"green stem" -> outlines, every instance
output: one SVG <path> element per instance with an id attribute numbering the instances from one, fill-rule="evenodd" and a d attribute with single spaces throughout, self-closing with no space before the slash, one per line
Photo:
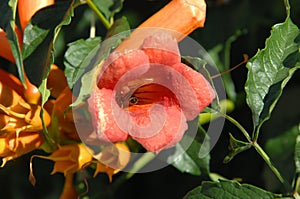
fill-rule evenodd
<path id="1" fill-rule="evenodd" d="M 90 38 L 95 38 L 96 34 L 96 18 L 95 13 L 92 13 L 91 21 L 90 34 Z"/>
<path id="2" fill-rule="evenodd" d="M 253 141 L 252 140 L 248 133 L 241 124 L 240 124 L 233 118 L 227 115 L 220 112 L 217 113 L 221 115 L 224 117 L 238 128 L 243 134 L 246 138 L 248 142 L 252 144 L 252 145 L 255 149 L 260 155 L 261 156 L 272 171 L 282 184 L 289 190 L 291 190 L 291 187 L 287 182 L 281 175 L 279 171 L 277 169 L 272 163 L 270 158 L 260 146 L 256 141 L 257 140 Z M 215 111 L 215 110 L 209 108 L 210 110 Z"/>
<path id="3" fill-rule="evenodd" d="M 111 25 L 109 22 L 102 13 L 93 2 L 92 0 L 86 0 L 86 1 L 88 5 L 95 13 L 99 18 L 100 20 L 107 29 L 108 29 L 112 26 Z"/>
<path id="4" fill-rule="evenodd" d="M 279 171 L 277 169 L 273 164 L 270 158 L 260 146 L 257 142 L 253 142 L 253 144 L 252 144 L 255 149 L 260 155 L 264 160 L 269 167 L 275 175 L 279 180 L 285 187 L 286 188 L 290 190 L 291 188 L 291 187 L 287 182 L 281 175 Z"/>
<path id="5" fill-rule="evenodd" d="M 211 121 L 218 118 L 219 117 L 223 116 L 217 113 L 200 113 L 199 118 L 199 124 L 202 125 L 203 125 L 210 122 Z M 220 105 L 220 109 L 219 112 L 223 113 L 225 115 L 233 111 L 235 107 L 234 108 L 234 104 L 231 100 L 225 99 L 227 100 L 221 100 L 219 104 Z"/>
<path id="6" fill-rule="evenodd" d="M 252 134 L 252 138 L 253 142 L 257 142 L 259 136 L 260 130 L 261 125 L 260 125 L 256 127 L 254 133 Z"/>
<path id="7" fill-rule="evenodd" d="M 251 138 L 248 133 L 241 124 L 236 121 L 236 120 L 231 117 L 227 115 L 226 116 L 225 118 L 228 120 L 238 128 L 243 134 L 246 138 L 249 143 L 253 143 L 252 142 Z"/>
<path id="8" fill-rule="evenodd" d="M 298 191 L 300 186 L 300 177 L 298 173 L 297 176 L 297 177 L 295 182 L 293 196 L 298 199 L 300 198 Z"/>
<path id="9" fill-rule="evenodd" d="M 287 17 L 291 16 L 290 15 L 290 7 L 289 0 L 284 0 L 285 7 L 286 9 Z"/>
<path id="10" fill-rule="evenodd" d="M 142 168 L 156 157 L 154 153 L 148 152 L 146 153 L 139 158 L 134 164 L 131 170 L 127 173 L 126 178 L 127 179 L 131 178 L 134 174 Z"/>
<path id="11" fill-rule="evenodd" d="M 117 188 L 127 180 L 131 178 L 137 172 L 142 168 L 156 157 L 155 153 L 147 152 L 141 156 L 133 165 L 129 172 L 119 178 L 113 183 L 114 189 L 119 189 Z"/>
<path id="12" fill-rule="evenodd" d="M 246 138 L 249 143 L 253 143 L 252 142 L 251 138 L 248 133 L 240 123 L 238 122 L 233 118 L 226 114 L 219 112 L 217 113 L 224 117 L 238 128 L 243 134 Z"/>

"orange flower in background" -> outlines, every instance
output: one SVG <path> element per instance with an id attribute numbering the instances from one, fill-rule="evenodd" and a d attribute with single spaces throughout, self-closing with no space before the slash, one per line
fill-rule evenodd
<path id="1" fill-rule="evenodd" d="M 11 50 L 9 42 L 7 38 L 6 37 L 6 32 L 2 29 L 0 27 L 0 42 L 1 46 L 0 51 L 0 56 L 8 60 L 13 63 L 15 63 L 15 59 Z M 22 33 L 17 26 L 15 26 L 15 30 L 17 34 L 19 42 L 19 45 L 22 46 L 22 42 L 23 38 L 21 37 L 23 37 Z"/>
<path id="2" fill-rule="evenodd" d="M 30 167 L 30 172 L 29 179 L 34 186 L 36 182 L 36 180 L 33 174 L 32 162 L 32 158 L 37 157 L 54 161 L 54 167 L 51 173 L 52 174 L 54 174 L 58 172 L 63 173 L 65 177 L 68 176 L 72 175 L 78 171 L 79 171 L 85 167 L 90 165 L 93 158 L 92 153 L 85 145 L 81 144 L 68 144 L 70 145 L 65 145 L 61 146 L 50 154 L 49 156 L 45 156 L 35 155 L 31 156 Z"/>
<path id="3" fill-rule="evenodd" d="M 52 99 L 47 101 L 45 105 L 45 109 L 51 114 L 51 118 L 52 122 L 51 127 L 48 128 L 49 133 L 54 134 L 58 131 L 61 139 L 69 139 L 73 140 L 80 141 L 80 139 L 77 133 L 74 121 L 72 109 L 69 109 L 69 107 L 72 103 L 72 98 L 73 98 L 71 90 L 68 86 L 66 78 L 63 71 L 55 65 L 53 64 L 47 79 L 47 88 L 50 90 Z"/>
<path id="4" fill-rule="evenodd" d="M 23 37 L 22 33 L 33 15 L 40 9 L 47 6 L 54 4 L 54 0 L 19 0 L 18 3 L 18 11 L 20 23 L 21 23 L 22 30 L 21 32 L 17 26 L 15 26 L 15 31 L 17 34 L 19 42 L 20 47 L 22 47 L 22 43 Z M 10 61 L 11 62 L 15 63 L 15 60 L 12 53 L 8 39 L 6 38 L 6 34 L 4 30 L 0 28 L 0 42 L 1 46 L 0 51 L 0 56 Z"/>
<path id="5" fill-rule="evenodd" d="M 94 158 L 93 151 L 81 143 L 75 144 L 64 145 L 60 147 L 48 156 L 34 156 L 54 161 L 54 167 L 51 174 L 58 173 L 56 172 L 62 173 L 66 176 L 73 174 L 92 164 L 93 163 L 98 164 L 94 174 L 95 177 L 99 172 L 104 172 L 108 174 L 108 175 L 111 180 L 112 175 L 117 173 L 127 165 L 130 159 L 130 153 L 128 148 L 125 144 L 119 143 L 105 147 L 99 154 L 95 155 L 96 160 Z M 114 168 L 112 168 L 106 165 L 110 165 Z"/>
<path id="6" fill-rule="evenodd" d="M 23 98 L 24 94 L 24 88 L 21 84 L 19 80 L 12 75 L 0 69 L 0 73 L 1 77 L 0 82 L 0 133 L 11 132 L 17 132 L 15 133 L 26 132 L 40 131 L 43 129 L 42 122 L 40 115 L 41 111 L 41 106 L 34 104 L 29 103 Z M 45 110 L 44 115 L 45 126 L 49 125 L 50 121 L 50 116 Z"/>
<path id="7" fill-rule="evenodd" d="M 42 8 L 46 7 L 50 5 L 54 4 L 55 1 L 53 0 L 18 0 L 18 12 L 20 17 L 20 21 L 23 32 L 26 26 L 29 22 L 32 17 L 36 12 Z"/>
<path id="8" fill-rule="evenodd" d="M 17 138 L 15 132 L 11 132 L 9 133 L 5 133 L 0 135 L 0 157 L 2 158 L 2 162 L 1 167 L 3 167 L 6 163 L 8 161 L 12 160 L 25 154 L 38 148 L 42 145 L 43 141 L 43 139 L 42 135 L 38 132 L 21 132 Z"/>
<path id="9" fill-rule="evenodd" d="M 19 0 L 18 3 L 18 11 L 20 22 L 22 27 L 22 31 L 18 30 L 20 29 L 15 25 L 15 32 L 17 33 L 19 45 L 22 49 L 23 37 L 23 36 L 22 32 L 29 21 L 34 14 L 35 13 L 40 9 L 47 6 L 54 4 L 54 0 Z M 0 28 L 0 42 L 1 46 L 0 51 L 0 56 L 8 60 L 13 63 L 15 63 L 15 59 L 12 53 L 10 45 L 8 39 L 6 38 L 6 34 L 4 30 Z M 27 88 L 24 92 L 24 98 L 29 102 L 34 104 L 38 104 L 40 99 L 40 94 L 37 88 L 30 82 L 25 73 L 25 79 L 27 87 Z"/>
<path id="10" fill-rule="evenodd" d="M 0 82 L 0 126 L 1 146 L 1 150 L 0 155 L 3 159 L 2 167 L 8 161 L 27 153 L 33 150 L 38 148 L 43 142 L 43 138 L 39 131 L 43 130 L 42 121 L 40 116 L 41 110 L 41 106 L 29 103 L 23 98 L 24 94 L 24 88 L 21 83 L 17 78 L 10 74 L 0 69 L 0 73 L 1 77 Z M 50 116 L 45 110 L 44 117 L 45 125 L 49 125 L 50 121 Z"/>
<path id="11" fill-rule="evenodd" d="M 186 36 L 193 32 L 196 29 L 204 26 L 205 21 L 206 17 L 206 4 L 204 0 L 172 0 L 167 5 L 145 21 L 140 25 L 137 28 L 131 35 L 128 39 L 127 39 L 118 46 L 117 50 L 121 52 L 128 48 L 132 49 L 139 48 L 143 42 L 145 38 L 151 35 L 156 32 L 155 28 L 159 29 L 163 29 L 172 30 L 170 34 L 179 41 L 180 41 Z"/>
<path id="12" fill-rule="evenodd" d="M 42 158 L 48 159 L 54 161 L 54 166 L 53 170 L 51 174 L 57 173 L 58 172 L 63 173 L 66 177 L 68 174 L 72 174 L 82 169 L 90 164 L 93 158 L 92 153 L 85 145 L 81 144 L 72 144 L 68 145 L 64 145 L 60 147 L 49 156 L 48 157 L 44 157 Z"/>
<path id="13" fill-rule="evenodd" d="M 75 187 L 74 188 L 73 181 L 73 177 L 74 175 L 73 174 L 69 174 L 65 176 L 65 180 L 63 190 L 59 198 L 60 199 L 73 199 L 78 198 L 78 194 Z"/>
<path id="14" fill-rule="evenodd" d="M 121 171 L 122 169 L 126 167 L 130 160 L 130 152 L 128 147 L 123 143 L 115 143 L 114 145 L 110 145 L 104 149 L 101 153 L 98 154 L 94 157 L 98 160 L 96 169 L 94 175 L 95 177 L 98 173 L 102 172 L 107 173 L 107 174 L 109 178 L 110 182 L 112 182 L 112 176 L 117 173 Z"/>

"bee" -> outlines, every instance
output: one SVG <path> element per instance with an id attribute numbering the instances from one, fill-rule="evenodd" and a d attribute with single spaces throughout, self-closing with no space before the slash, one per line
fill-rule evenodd
<path id="1" fill-rule="evenodd" d="M 126 108 L 129 106 L 135 105 L 139 103 L 139 97 L 136 96 L 135 93 L 138 89 L 154 82 L 154 79 L 152 78 L 142 78 L 140 79 L 136 79 L 129 82 L 120 89 L 116 96 L 116 100 L 120 107 L 122 108 Z"/>

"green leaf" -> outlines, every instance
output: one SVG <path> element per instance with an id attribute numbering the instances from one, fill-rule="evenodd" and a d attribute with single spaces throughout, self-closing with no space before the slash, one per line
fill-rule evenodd
<path id="1" fill-rule="evenodd" d="M 299 36 L 299 30 L 297 26 L 293 24 L 290 18 L 287 18 L 285 22 L 274 26 L 271 32 L 271 36 L 266 41 L 266 47 L 260 51 L 252 58 L 251 58 L 247 64 L 248 71 L 248 75 L 245 87 L 245 90 L 247 94 L 247 102 L 252 111 L 254 127 L 258 129 L 264 122 L 270 118 L 270 115 L 281 94 L 283 89 L 295 71 L 300 67 L 295 65 L 299 60 L 300 55 L 299 50 L 299 43 L 296 43 Z"/>
<path id="2" fill-rule="evenodd" d="M 275 162 L 282 162 L 281 167 L 283 169 L 284 169 L 286 164 L 289 160 L 289 158 L 293 157 L 294 151 L 295 150 L 296 138 L 299 133 L 299 131 L 298 126 L 295 126 L 290 129 L 284 132 L 280 135 L 276 137 L 270 139 L 266 142 L 265 149 L 266 153 L 268 153 L 271 159 L 276 160 L 278 160 Z"/>
<path id="3" fill-rule="evenodd" d="M 0 18 L 1 19 L 0 26 L 5 30 L 7 39 L 9 40 L 10 45 L 13 55 L 15 59 L 19 76 L 21 81 L 24 86 L 26 85 L 25 81 L 25 77 L 23 64 L 23 60 L 19 42 L 21 43 L 23 41 L 19 41 L 17 35 L 15 31 L 17 3 L 17 0 L 6 0 L 3 2 L 1 2 L 0 11 L 1 11 Z"/>
<path id="4" fill-rule="evenodd" d="M 225 158 L 223 162 L 226 163 L 227 163 L 232 160 L 233 157 L 242 152 L 250 148 L 251 148 L 252 144 L 248 142 L 245 142 L 235 139 L 231 133 L 229 133 L 230 137 L 229 144 L 229 153 Z"/>
<path id="5" fill-rule="evenodd" d="M 90 38 L 86 40 L 81 39 L 69 44 L 69 47 L 66 52 L 64 57 L 65 73 L 69 87 L 72 89 L 74 85 L 80 78 L 83 74 L 98 51 L 100 47 L 100 44 L 101 38 L 97 37 L 93 38 Z"/>
<path id="6" fill-rule="evenodd" d="M 204 129 L 201 128 L 195 138 L 194 138 L 186 134 L 179 143 L 175 147 L 175 152 L 172 156 L 168 157 L 168 162 L 170 163 L 181 172 L 187 173 L 195 175 L 208 174 L 209 172 L 209 165 L 210 157 L 209 153 L 210 149 L 210 140 Z M 191 128 L 192 130 L 195 128 Z M 190 144 L 190 146 L 187 145 Z"/>
<path id="7" fill-rule="evenodd" d="M 217 198 L 228 199 L 254 199 L 252 198 L 259 199 L 271 199 L 281 197 L 281 195 L 272 193 L 252 185 L 246 184 L 241 184 L 235 181 L 230 181 L 220 180 L 220 182 L 205 182 L 200 186 L 194 189 L 187 194 L 184 198 L 185 199 L 197 199 L 201 198 L 206 199 L 213 199 Z"/>
<path id="8" fill-rule="evenodd" d="M 117 13 L 121 10 L 123 6 L 123 1 L 125 0 L 93 0 L 94 3 L 97 7 L 104 15 L 107 20 L 111 21 L 116 13 Z"/>
<path id="9" fill-rule="evenodd" d="M 26 28 L 25 27 L 24 35 L 22 52 L 23 58 L 24 60 L 31 55 L 34 51 L 46 38 L 49 33 L 50 30 L 48 29 L 44 29 L 40 28 L 37 26 L 33 26 L 32 24 L 28 24 Z"/>
<path id="10" fill-rule="evenodd" d="M 268 139 L 265 145 L 265 151 L 269 156 L 273 163 L 280 172 L 282 176 L 286 178 L 288 182 L 292 182 L 295 175 L 295 165 L 293 164 L 294 160 L 294 156 L 296 158 L 295 150 L 296 140 L 297 135 L 299 135 L 299 131 L 298 126 L 295 126 L 281 133 L 280 135 L 270 139 Z M 282 184 L 277 180 L 276 180 L 274 175 L 271 171 L 266 169 L 264 172 L 264 180 L 267 186 L 275 190 L 282 188 Z"/>
<path id="11" fill-rule="evenodd" d="M 122 16 L 122 17 L 118 19 L 114 22 L 112 26 L 108 31 L 106 37 L 107 38 L 111 37 L 115 35 L 123 32 L 127 32 L 129 33 L 130 28 L 130 26 L 126 17 L 124 16 Z M 128 33 L 128 37 L 129 35 Z"/>
<path id="12" fill-rule="evenodd" d="M 51 90 L 47 89 L 47 79 L 43 79 L 41 84 L 39 87 L 39 92 L 40 90 L 42 100 L 41 105 L 42 109 L 41 114 L 42 123 L 43 127 L 43 134 L 45 141 L 42 146 L 42 149 L 46 151 L 46 152 L 50 152 L 54 150 L 56 147 L 56 145 L 51 137 L 48 132 L 47 125 L 46 127 L 43 115 L 44 117 L 44 108 L 43 108 L 45 103 L 46 103 L 50 96 L 50 91 Z"/>
<path id="13" fill-rule="evenodd" d="M 24 41 L 23 48 L 22 52 L 24 57 L 24 62 L 26 73 L 33 84 L 39 85 L 49 69 L 51 64 L 53 63 L 53 44 L 61 26 L 70 23 L 71 16 L 73 15 L 73 10 L 75 6 L 73 1 L 69 1 L 67 2 L 63 2 L 57 3 L 53 5 L 42 9 L 37 12 L 32 18 L 30 22 L 26 27 L 24 31 Z"/>
<path id="14" fill-rule="evenodd" d="M 95 55 L 91 61 L 90 59 L 89 65 L 85 68 L 87 68 L 86 73 L 83 74 L 80 83 L 74 85 L 74 91 L 78 96 L 71 106 L 74 107 L 80 104 L 85 101 L 85 100 L 90 94 L 97 84 L 96 80 L 99 73 L 101 69 L 101 64 L 104 60 L 104 59 L 108 57 L 111 51 L 117 47 L 122 41 L 130 35 L 130 31 L 126 31 L 120 32 L 118 35 L 116 30 L 119 26 L 116 20 L 117 25 L 113 25 L 110 29 L 109 32 L 111 32 L 116 33 L 112 36 L 104 40 L 101 44 L 100 49 L 94 48 L 98 52 L 95 52 Z M 86 60 L 88 61 L 92 56 L 88 56 L 90 58 Z M 125 19 L 121 19 L 119 20 L 123 20 Z"/>

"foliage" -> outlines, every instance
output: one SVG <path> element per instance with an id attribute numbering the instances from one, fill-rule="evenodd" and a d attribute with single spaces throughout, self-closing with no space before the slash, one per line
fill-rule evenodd
<path id="1" fill-rule="evenodd" d="M 82 198 L 183 198 L 187 199 L 204 198 L 300 198 L 300 141 L 299 118 L 300 114 L 297 100 L 299 95 L 300 39 L 299 19 L 294 17 L 300 14 L 300 8 L 296 1 L 267 1 L 266 6 L 259 1 L 219 1 L 207 0 L 207 18 L 204 28 L 195 30 L 190 36 L 208 49 L 210 57 L 195 57 L 183 56 L 182 61 L 205 76 L 217 91 L 218 76 L 211 74 L 210 66 L 216 64 L 220 73 L 229 70 L 231 63 L 239 62 L 243 54 L 247 53 L 251 57 L 244 68 L 240 67 L 221 77 L 228 97 L 227 101 L 217 96 L 211 107 L 207 108 L 194 120 L 188 123 L 189 128 L 196 128 L 197 133 L 195 137 L 190 135 L 188 130 L 180 142 L 172 149 L 173 154 L 167 158 L 168 167 L 149 173 L 136 173 L 150 163 L 156 155 L 150 152 L 141 157 L 132 165 L 131 173 L 121 172 L 96 163 L 90 155 L 79 167 L 73 168 L 74 179 L 70 181 L 75 187 L 74 191 Z M 47 159 L 57 152 L 70 144 L 80 144 L 79 138 L 69 139 L 69 120 L 68 111 L 75 107 L 83 106 L 96 84 L 97 75 L 101 69 L 93 66 L 100 65 L 123 40 L 130 37 L 130 24 L 132 29 L 170 2 L 164 1 L 141 1 L 139 8 L 135 7 L 136 2 L 116 0 L 59 1 L 36 12 L 20 36 L 14 25 L 18 23 L 18 0 L 6 0 L 0 4 L 0 27 L 6 34 L 15 62 L 9 62 L 3 58 L 0 59 L 0 68 L 18 77 L 24 90 L 30 87 L 29 81 L 39 89 L 40 97 L 36 106 L 42 110 L 36 113 L 42 118 L 42 128 L 35 131 L 40 131 L 45 143 L 36 150 L 8 163 L 0 171 L 1 180 L 6 182 L 0 195 L 6 198 L 24 198 L 24 196 L 39 198 L 59 198 L 64 180 L 60 175 L 48 176 L 53 165 L 47 164 L 42 159 L 34 162 L 37 181 L 35 189 L 28 183 L 27 176 L 33 177 L 33 157 L 40 157 Z M 59 90 L 60 97 L 55 95 L 48 85 L 51 80 L 51 72 L 53 64 L 59 65 L 64 80 L 59 79 L 55 84 L 66 84 L 64 89 Z M 21 105 L 4 108 L 4 100 L 0 97 L 0 119 L 10 116 L 18 117 Z M 215 139 L 216 135 L 208 133 L 210 123 L 218 122 L 222 117 L 226 122 L 218 142 Z M 144 150 L 140 144 L 130 139 L 123 145 L 133 152 Z M 6 146 L 5 129 L 0 122 L 0 146 Z M 67 94 L 65 87 L 75 96 L 68 104 L 64 104 L 63 94 Z M 4 75 L 0 81 L 0 95 L 3 84 L 12 80 Z M 98 146 L 99 154 L 106 152 L 106 146 Z M 48 127 L 48 109 L 53 123 Z M 286 96 L 296 104 L 285 103 Z M 271 125 L 279 121 L 283 128 Z M 62 137 L 58 139 L 58 128 L 62 131 Z M 28 101 L 26 94 L 17 93 L 22 97 Z M 109 178 L 101 174 L 97 175 L 100 171 L 108 174 Z M 49 179 L 49 184 L 42 180 L 43 177 Z M 31 119 L 27 125 L 35 125 Z M 63 171 L 65 179 L 67 179 L 67 171 Z M 263 15 L 268 10 L 269 18 Z M 7 151 L 0 156 L 5 158 Z M 76 158 L 71 157 L 72 161 L 76 163 Z M 16 129 L 16 140 L 19 133 Z M 111 37 L 120 33 L 119 37 Z"/>

